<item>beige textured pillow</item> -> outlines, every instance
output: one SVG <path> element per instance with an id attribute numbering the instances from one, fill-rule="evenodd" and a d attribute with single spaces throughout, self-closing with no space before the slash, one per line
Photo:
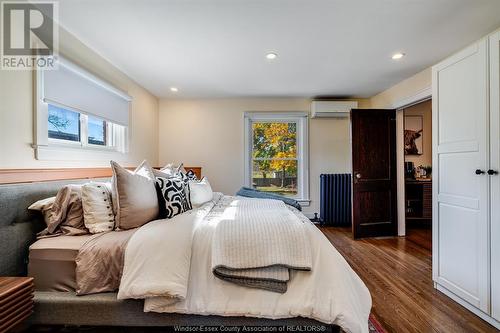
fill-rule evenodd
<path id="1" fill-rule="evenodd" d="M 106 183 L 92 182 L 94 183 L 88 183 L 82 186 L 82 202 L 84 217 L 84 223 L 89 232 L 93 234 L 113 230 L 115 223 L 115 219 L 112 206 L 111 194 Z"/>
<path id="2" fill-rule="evenodd" d="M 129 171 L 113 161 L 111 161 L 111 167 L 113 171 L 112 187 L 114 193 L 113 198 L 113 202 L 116 212 L 115 220 L 117 228 L 124 230 L 139 227 L 157 218 L 159 211 L 158 200 L 155 185 L 155 177 L 151 168 L 145 160 L 134 172 Z"/>
<path id="3" fill-rule="evenodd" d="M 61 234 L 70 235 L 77 235 L 88 234 L 88 231 L 85 227 L 83 217 L 83 213 L 81 195 L 81 185 L 67 185 L 59 190 L 50 208 L 51 209 L 44 214 L 47 228 L 38 234 L 39 237 Z"/>
<path id="4" fill-rule="evenodd" d="M 52 207 L 56 197 L 54 196 L 55 197 L 51 197 L 44 199 L 40 200 L 34 203 L 28 207 L 29 210 L 40 211 L 44 217 L 44 220 L 47 226 L 50 222 L 50 218 L 52 209 Z"/>

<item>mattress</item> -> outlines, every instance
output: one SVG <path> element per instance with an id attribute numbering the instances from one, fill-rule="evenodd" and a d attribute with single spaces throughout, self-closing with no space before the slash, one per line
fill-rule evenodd
<path id="1" fill-rule="evenodd" d="M 35 290 L 40 291 L 75 291 L 76 287 L 76 282 L 75 273 L 76 265 L 75 260 L 81 247 L 92 235 L 83 235 L 81 236 L 61 236 L 39 239 L 29 247 L 29 252 L 28 275 L 34 278 Z"/>

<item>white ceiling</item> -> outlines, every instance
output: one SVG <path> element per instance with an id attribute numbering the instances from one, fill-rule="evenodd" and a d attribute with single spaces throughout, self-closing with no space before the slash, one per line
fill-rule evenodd
<path id="1" fill-rule="evenodd" d="M 321 96 L 346 96 L 369 97 L 426 68 L 500 26 L 500 0 L 229 0 L 65 0 L 60 2 L 60 21 L 64 27 L 147 89 L 158 97 L 191 98 L 195 97 L 292 96 L 310 97 Z M 401 61 L 391 61 L 391 55 L 398 51 L 407 53 Z M 267 52 L 277 52 L 278 58 L 271 62 L 264 57 Z M 180 88 L 176 94 L 169 91 L 172 86 Z"/>

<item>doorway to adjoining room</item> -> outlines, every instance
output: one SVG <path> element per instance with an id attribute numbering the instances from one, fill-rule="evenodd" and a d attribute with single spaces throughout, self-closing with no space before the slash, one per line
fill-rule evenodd
<path id="1" fill-rule="evenodd" d="M 432 250 L 432 101 L 428 100 L 403 109 L 404 119 L 404 145 L 405 211 L 406 238 L 416 243 L 429 250 Z"/>

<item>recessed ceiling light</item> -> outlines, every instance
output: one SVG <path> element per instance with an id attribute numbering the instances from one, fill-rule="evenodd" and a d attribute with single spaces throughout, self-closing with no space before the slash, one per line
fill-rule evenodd
<path id="1" fill-rule="evenodd" d="M 406 55 L 403 53 L 395 53 L 392 57 L 393 60 L 398 60 L 404 57 Z"/>
<path id="2" fill-rule="evenodd" d="M 266 53 L 266 58 L 270 60 L 273 60 L 277 58 L 277 54 L 275 53 L 268 53 L 267 55 Z"/>
<path id="3" fill-rule="evenodd" d="M 174 87 L 171 87 L 170 90 L 172 92 L 178 92 L 178 88 Z"/>

